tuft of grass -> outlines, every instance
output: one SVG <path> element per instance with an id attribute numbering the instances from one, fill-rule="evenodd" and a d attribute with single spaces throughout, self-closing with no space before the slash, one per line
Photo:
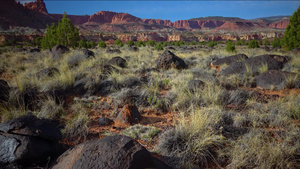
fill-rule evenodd
<path id="1" fill-rule="evenodd" d="M 62 131 L 63 135 L 67 138 L 72 139 L 76 142 L 79 142 L 81 139 L 86 140 L 86 136 L 88 135 L 88 126 L 90 122 L 90 120 L 87 109 L 81 104 L 77 103 L 72 105 L 71 109 L 73 116 L 72 118 L 68 119 L 67 119 L 65 127 Z"/>
<path id="2" fill-rule="evenodd" d="M 299 142 L 295 141 L 291 147 L 289 140 L 282 140 L 279 138 L 275 138 L 264 132 L 260 130 L 252 130 L 252 131 L 240 138 L 234 145 L 230 153 L 231 159 L 230 168 L 263 168 L 267 169 L 278 168 L 294 168 L 297 162 L 295 156 L 299 154 Z"/>
<path id="3" fill-rule="evenodd" d="M 193 110 L 188 118 L 182 115 L 178 123 L 174 129 L 168 130 L 161 134 L 159 138 L 159 142 L 156 148 L 158 152 L 164 155 L 176 159 L 176 164 L 173 165 L 178 165 L 182 168 L 199 168 L 207 167 L 212 163 L 218 165 L 217 158 L 218 154 L 218 150 L 222 148 L 225 141 L 224 137 L 218 134 L 212 127 L 219 122 L 221 118 L 221 112 L 222 110 L 218 107 L 210 107 L 208 108 Z"/>
<path id="4" fill-rule="evenodd" d="M 131 137 L 135 139 L 141 139 L 147 141 L 151 141 L 153 137 L 157 135 L 159 133 L 159 129 L 155 128 L 157 127 L 149 126 L 144 126 L 140 124 L 136 124 L 136 125 L 129 127 L 122 131 L 123 134 L 127 136 Z"/>
<path id="5" fill-rule="evenodd" d="M 264 72 L 268 71 L 268 65 L 267 64 L 263 64 L 261 65 L 260 65 L 258 69 L 260 74 L 264 73 Z"/>

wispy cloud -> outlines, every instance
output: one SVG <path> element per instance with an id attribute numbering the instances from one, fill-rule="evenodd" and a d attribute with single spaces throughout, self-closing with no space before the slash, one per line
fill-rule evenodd
<path id="1" fill-rule="evenodd" d="M 16 0 L 22 4 L 28 3 L 31 2 L 35 2 L 35 0 Z"/>

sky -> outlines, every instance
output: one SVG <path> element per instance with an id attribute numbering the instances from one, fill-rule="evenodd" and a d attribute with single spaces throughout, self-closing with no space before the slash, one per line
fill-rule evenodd
<path id="1" fill-rule="evenodd" d="M 68 15 L 91 15 L 99 11 L 108 11 L 128 13 L 134 16 L 144 19 L 163 19 L 170 20 L 173 22 L 177 20 L 183 20 L 200 17 L 213 16 L 236 17 L 244 19 L 251 19 L 263 17 L 273 16 L 292 15 L 300 5 L 300 1 L 295 0 L 293 1 L 280 1 L 276 0 L 270 1 L 265 1 L 259 0 L 253 1 L 249 0 L 245 1 L 218 1 L 214 0 L 208 1 L 199 0 L 189 1 L 184 0 L 170 1 L 153 1 L 141 0 L 131 1 L 127 0 L 119 1 L 112 1 L 94 0 L 90 1 L 80 0 L 75 1 L 69 0 L 44 0 L 49 13 L 57 13 L 61 14 L 65 11 Z M 34 0 L 18 0 L 22 3 L 28 2 Z"/>

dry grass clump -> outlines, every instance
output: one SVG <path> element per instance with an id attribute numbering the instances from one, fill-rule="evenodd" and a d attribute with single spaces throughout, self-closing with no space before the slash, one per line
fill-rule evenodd
<path id="1" fill-rule="evenodd" d="M 218 166 L 218 151 L 224 146 L 225 140 L 223 136 L 218 134 L 214 129 L 215 125 L 220 122 L 221 118 L 221 112 L 222 110 L 218 107 L 209 107 L 202 109 L 196 109 L 189 113 L 191 115 L 187 117 L 183 115 L 174 129 L 168 130 L 161 134 L 159 138 L 159 142 L 156 148 L 158 152 L 165 156 L 169 157 L 173 164 L 175 168 L 200 168 L 207 167 L 213 163 Z"/>
<path id="2" fill-rule="evenodd" d="M 85 108 L 83 104 L 78 103 L 74 103 L 71 108 L 72 114 L 70 114 L 74 117 L 72 117 L 66 121 L 65 127 L 62 131 L 63 134 L 65 138 L 73 139 L 76 142 L 80 141 L 81 139 L 85 140 L 87 135 L 88 135 L 88 126 L 90 122 L 89 113 L 87 109 L 88 108 Z"/>
<path id="3" fill-rule="evenodd" d="M 278 168 L 295 168 L 299 167 L 299 161 L 296 157 L 300 155 L 300 144 L 297 139 L 299 139 L 299 135 L 291 135 L 286 138 L 276 137 L 269 135 L 272 133 L 265 132 L 261 130 L 254 130 L 246 134 L 236 141 L 231 151 L 230 152 L 231 162 L 227 167 L 234 168 L 263 168 L 267 169 Z M 299 129 L 297 132 L 299 133 Z"/>
<path id="4" fill-rule="evenodd" d="M 131 126 L 122 131 L 123 134 L 127 136 L 131 137 L 135 139 L 141 139 L 145 141 L 151 141 L 153 137 L 157 135 L 159 133 L 159 129 L 155 128 L 157 127 L 149 126 L 144 126 L 140 124 L 136 124 L 136 125 Z"/>

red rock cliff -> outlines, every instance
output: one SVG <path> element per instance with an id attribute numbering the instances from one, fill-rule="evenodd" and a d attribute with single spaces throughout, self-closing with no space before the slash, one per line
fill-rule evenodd
<path id="1" fill-rule="evenodd" d="M 91 15 L 88 20 L 88 22 L 94 22 L 102 24 L 107 23 L 117 24 L 121 23 L 134 22 L 139 22 L 143 21 L 141 19 L 126 13 L 120 13 L 105 11 L 100 11 L 95 14 Z"/>
<path id="2" fill-rule="evenodd" d="M 43 0 L 36 0 L 35 2 L 25 3 L 24 7 L 33 11 L 35 11 L 48 14 L 48 12 L 46 8 L 45 3 L 44 4 Z"/>

